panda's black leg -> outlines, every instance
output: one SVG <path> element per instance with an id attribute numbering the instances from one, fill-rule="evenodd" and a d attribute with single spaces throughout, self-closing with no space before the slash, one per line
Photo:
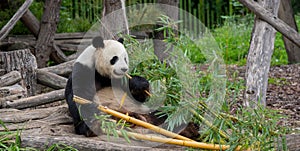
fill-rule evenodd
<path id="1" fill-rule="evenodd" d="M 69 111 L 73 119 L 73 122 L 75 129 L 76 134 L 88 136 L 95 136 L 95 135 L 86 124 L 82 119 L 79 112 L 76 104 L 73 100 L 72 80 L 70 77 L 69 79 L 66 86 L 65 93 L 65 97 L 68 105 Z"/>

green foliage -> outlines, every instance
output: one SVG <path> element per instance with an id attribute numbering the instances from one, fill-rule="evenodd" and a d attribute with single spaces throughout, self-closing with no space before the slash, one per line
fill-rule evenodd
<path id="1" fill-rule="evenodd" d="M 270 77 L 269 79 L 268 77 L 268 84 L 272 84 L 280 86 L 285 85 L 291 84 L 286 80 L 288 79 L 284 78 L 274 78 Z"/>
<path id="2" fill-rule="evenodd" d="M 54 144 L 50 146 L 46 151 L 58 151 L 56 150 L 61 151 L 78 151 L 78 150 L 70 146 L 63 144 Z"/>
<path id="3" fill-rule="evenodd" d="M 57 33 L 70 32 L 85 32 L 89 30 L 93 23 L 88 18 L 82 17 L 76 16 L 78 17 L 73 18 L 69 8 L 71 7 L 72 3 L 68 1 L 62 1 L 61 6 L 60 15 L 60 19 L 58 23 L 57 32 Z M 22 4 L 20 1 L 11 1 L 10 4 L 13 7 L 9 9 L 0 10 L 0 16 L 1 18 L 0 23 L 0 27 L 3 27 L 10 19 Z M 30 11 L 36 16 L 38 20 L 41 20 L 43 13 L 44 9 L 43 11 L 44 2 L 42 1 L 34 1 L 30 7 Z M 18 21 L 17 23 L 10 33 L 10 35 L 18 35 L 31 34 L 29 30 L 25 28 L 22 22 Z"/>
<path id="4" fill-rule="evenodd" d="M 237 72 L 232 75 L 233 82 L 227 82 L 226 90 L 226 98 L 232 101 L 225 101 L 221 106 L 221 111 L 219 112 L 208 107 L 206 103 L 210 96 L 217 92 L 211 91 L 213 84 L 212 82 L 217 79 L 213 74 L 197 71 L 198 75 L 199 86 L 195 83 L 188 86 L 192 87 L 202 94 L 194 98 L 186 98 L 182 97 L 184 93 L 187 82 L 179 78 L 178 73 L 176 69 L 183 65 L 180 61 L 178 66 L 168 65 L 159 61 L 148 52 L 153 52 L 153 46 L 145 41 L 139 42 L 129 37 L 125 39 L 125 44 L 130 54 L 134 67 L 131 73 L 135 75 L 141 75 L 152 82 L 159 79 L 166 90 L 166 100 L 160 108 L 161 114 L 169 116 L 167 120 L 170 129 L 177 125 L 183 124 L 189 120 L 189 117 L 193 117 L 193 121 L 200 124 L 203 128 L 200 132 L 201 135 L 198 140 L 202 142 L 225 144 L 232 145 L 229 150 L 233 150 L 238 146 L 242 146 L 243 149 L 250 148 L 253 150 L 274 150 L 276 146 L 286 151 L 286 141 L 280 137 L 288 133 L 288 129 L 279 125 L 277 121 L 285 119 L 282 115 L 271 109 L 259 106 L 255 109 L 243 108 L 237 105 L 240 100 L 241 91 L 245 89 L 243 80 L 238 79 Z M 195 44 L 183 35 L 174 35 L 170 29 L 172 23 L 168 23 L 167 26 L 162 27 L 158 30 L 166 31 L 164 41 L 174 46 L 192 48 Z M 224 29 L 216 32 L 226 31 L 229 38 L 227 47 L 235 38 L 231 34 L 238 36 L 241 34 L 246 37 L 245 28 L 250 36 L 251 31 L 246 23 L 238 26 L 229 21 Z M 228 48 L 228 53 L 232 53 L 232 57 L 228 57 L 227 62 L 231 59 L 236 59 L 235 63 L 239 62 L 238 57 L 241 53 L 237 55 Z M 235 49 L 239 49 L 237 44 L 242 42 L 247 43 L 241 38 L 237 38 L 241 41 L 236 42 Z M 233 117 L 231 114 L 233 105 L 237 110 Z M 147 58 L 150 60 L 144 61 L 140 58 Z M 247 53 L 247 46 L 243 46 Z M 187 54 L 183 52 L 183 57 Z M 226 36 L 222 35 L 224 39 L 225 40 Z M 210 101 L 219 101 L 213 99 Z M 216 119 L 212 121 L 208 119 Z M 145 51 L 148 53 L 142 53 Z M 190 73 L 185 73 L 189 75 Z M 193 79 L 192 77 L 188 79 Z"/>
<path id="5" fill-rule="evenodd" d="M 242 18 L 238 17 L 239 18 L 233 17 L 226 17 L 226 20 L 223 26 L 220 27 L 213 30 L 213 35 L 215 39 L 219 44 L 221 50 L 223 50 L 223 58 L 226 64 L 246 65 L 246 59 L 250 45 L 251 33 L 253 27 L 253 23 L 254 17 L 250 15 Z M 277 65 L 288 64 L 287 55 L 282 38 L 282 34 L 278 33 L 276 35 L 274 47 L 274 52 L 271 59 L 271 66 Z M 296 14 L 296 21 L 299 27 L 300 25 L 300 17 Z"/>
<path id="6" fill-rule="evenodd" d="M 125 121 L 121 120 L 120 120 L 117 122 L 111 120 L 111 115 L 108 115 L 105 114 L 101 115 L 95 115 L 95 117 L 99 122 L 100 127 L 102 132 L 106 133 L 108 138 L 110 138 L 111 135 L 118 139 L 119 136 L 118 131 L 121 132 L 122 135 L 128 143 L 130 143 L 129 136 L 128 138 L 127 130 L 130 130 L 130 128 L 128 124 Z"/>
<path id="7" fill-rule="evenodd" d="M 223 50 L 223 58 L 226 64 L 233 64 L 244 65 L 246 62 L 246 56 L 248 53 L 248 51 L 250 43 L 249 43 L 251 35 L 251 30 L 253 26 L 253 21 L 251 22 L 250 23 L 248 19 L 242 20 L 238 20 L 237 21 L 235 17 L 231 17 L 227 18 L 223 26 L 215 29 L 214 28 L 213 35 L 215 39 L 219 45 L 221 50 Z M 251 16 L 246 16 L 249 17 Z"/>

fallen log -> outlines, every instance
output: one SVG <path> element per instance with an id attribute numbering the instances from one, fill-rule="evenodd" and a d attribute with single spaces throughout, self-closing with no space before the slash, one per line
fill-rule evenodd
<path id="1" fill-rule="evenodd" d="M 59 75 L 64 76 L 68 76 L 72 71 L 73 65 L 75 61 L 76 60 L 73 60 L 63 63 L 53 66 L 39 69 L 39 71 L 44 71 L 53 73 Z"/>
<path id="2" fill-rule="evenodd" d="M 17 99 L 19 100 L 8 101 L 4 102 L 3 107 L 8 108 L 24 109 L 25 108 L 33 107 L 45 104 L 51 103 L 56 101 L 63 100 L 64 98 L 64 89 L 59 89 L 61 90 L 57 90 L 50 92 L 38 95 L 29 97 L 27 98 Z"/>
<path id="3" fill-rule="evenodd" d="M 5 97 L 18 94 L 23 94 L 25 97 L 26 93 L 26 92 L 24 88 L 18 84 L 15 84 L 15 85 L 3 87 L 0 88 L 0 97 L 3 97 L 1 98 L 0 99 L 3 99 Z"/>
<path id="4" fill-rule="evenodd" d="M 0 108 L 2 108 L 3 104 L 8 101 L 11 101 L 23 98 L 25 97 L 24 94 L 20 93 L 18 94 L 16 94 L 8 96 L 1 98 L 0 99 Z"/>
<path id="5" fill-rule="evenodd" d="M 13 28 L 17 22 L 23 15 L 26 12 L 33 1 L 34 0 L 26 0 L 23 4 L 14 15 L 2 29 L 1 28 L 0 35 L 0 41 L 4 39 Z"/>
<path id="6" fill-rule="evenodd" d="M 9 112 L 4 114 L 0 114 L 0 120 L 5 123 L 21 123 L 26 121 L 43 119 L 43 121 L 47 121 L 47 122 L 51 121 L 51 123 L 55 123 L 56 117 L 60 116 L 58 115 L 63 115 L 67 113 L 68 112 L 66 104 L 62 106 L 58 106 L 54 107 L 44 108 L 32 110 L 18 110 Z M 70 122 L 70 120 L 65 121 L 68 122 Z M 52 114 L 56 116 L 51 116 Z M 50 119 L 54 119 L 55 120 L 50 120 Z M 62 122 L 63 121 L 59 122 L 62 123 Z"/>
<path id="7" fill-rule="evenodd" d="M 146 142 L 140 142 L 140 146 L 134 146 L 133 144 L 129 144 L 124 141 L 125 140 L 121 141 L 115 143 L 111 142 L 102 141 L 102 140 L 95 138 L 88 138 L 76 135 L 62 136 L 37 135 L 23 134 L 21 136 L 22 143 L 21 141 L 21 146 L 24 147 L 32 147 L 40 150 L 44 150 L 50 147 L 51 145 L 56 144 L 62 144 L 76 148 L 78 150 L 90 151 L 99 150 L 106 150 L 127 151 L 167 151 L 171 149 L 170 146 L 165 149 L 161 148 L 157 148 L 141 146 Z M 172 150 L 185 150 L 186 148 L 174 146 L 172 146 Z M 119 142 L 124 142 L 124 145 L 123 143 Z"/>
<path id="8" fill-rule="evenodd" d="M 56 74 L 49 72 L 37 69 L 37 79 L 39 83 L 52 88 L 56 89 L 60 89 L 65 88 L 67 81 L 67 79 Z"/>
<path id="9" fill-rule="evenodd" d="M 70 124 L 72 123 L 72 119 L 68 114 L 68 110 L 66 104 L 61 106 L 31 110 L 20 110 L 13 112 L 8 113 L 1 115 L 0 114 L 0 119 L 4 121 L 5 121 L 6 128 L 7 129 L 11 131 L 20 130 L 20 129 L 24 130 L 42 128 L 49 128 L 50 126 L 62 124 Z M 6 129 L 0 126 L 0 131 L 4 131 Z"/>
<path id="10" fill-rule="evenodd" d="M 20 79 L 22 78 L 20 72 L 16 71 L 12 71 L 0 77 L 0 87 L 12 85 L 22 80 Z"/>

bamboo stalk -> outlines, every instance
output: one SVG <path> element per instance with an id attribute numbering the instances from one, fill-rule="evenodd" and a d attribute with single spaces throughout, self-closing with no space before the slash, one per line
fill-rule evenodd
<path id="1" fill-rule="evenodd" d="M 229 148 L 231 146 L 225 145 L 221 145 L 209 144 L 205 143 L 188 141 L 175 139 L 169 138 L 165 138 L 157 136 L 150 135 L 152 136 L 140 134 L 131 132 L 127 132 L 127 135 L 132 138 L 137 139 L 150 141 L 164 143 L 178 145 L 190 147 L 192 147 L 204 149 L 208 149 L 219 150 L 220 148 L 223 150 L 225 150 Z M 119 133 L 119 135 L 122 135 L 122 133 Z"/>
<path id="2" fill-rule="evenodd" d="M 114 116 L 125 120 L 132 123 L 149 129 L 161 134 L 169 137 L 174 138 L 181 140 L 195 141 L 193 140 L 188 138 L 172 132 L 166 130 L 152 124 L 134 118 L 121 113 L 108 108 L 101 105 L 100 106 L 99 104 L 98 109 L 104 112 Z M 79 96 L 74 96 L 74 101 L 80 104 L 87 104 L 92 102 L 83 98 L 77 97 Z"/>
<path id="3" fill-rule="evenodd" d="M 201 148 L 201 149 L 224 150 L 228 149 L 231 147 L 229 145 L 211 144 L 199 142 L 197 142 L 193 140 L 175 133 L 166 130 L 151 124 L 134 118 L 129 116 L 100 105 L 98 105 L 98 109 L 104 112 L 132 123 L 149 129 L 159 133 L 166 136 L 170 137 L 172 138 L 161 138 L 163 137 L 145 135 L 131 132 L 127 132 L 128 136 L 132 137 L 132 138 L 151 141 L 156 142 L 166 143 L 168 144 L 179 145 L 188 147 Z M 74 96 L 74 101 L 80 104 L 87 104 L 92 103 L 92 102 L 83 98 L 77 97 L 79 96 Z M 234 150 L 241 150 L 241 146 L 239 146 Z M 122 136 L 123 135 L 122 133 L 118 131 L 118 134 Z M 250 151 L 250 149 L 246 149 L 248 150 Z"/>
<path id="4" fill-rule="evenodd" d="M 140 134 L 132 132 L 126 132 L 127 135 L 132 138 L 137 139 L 150 141 L 155 142 L 170 144 L 183 146 L 190 147 L 198 148 L 202 149 L 219 150 L 226 150 L 230 148 L 230 146 L 228 145 L 212 144 L 199 142 L 193 141 L 181 140 L 169 138 L 165 138 L 157 136 Z M 118 133 L 120 136 L 124 136 L 123 135 L 119 130 Z M 241 150 L 241 148 L 240 146 L 235 149 L 236 150 Z"/>

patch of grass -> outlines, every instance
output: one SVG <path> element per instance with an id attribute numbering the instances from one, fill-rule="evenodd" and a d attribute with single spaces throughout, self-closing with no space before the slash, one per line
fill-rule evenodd
<path id="1" fill-rule="evenodd" d="M 271 84 L 272 84 L 280 86 L 289 84 L 289 83 L 286 78 L 272 78 L 271 76 L 268 80 L 268 83 Z"/>
<path id="2" fill-rule="evenodd" d="M 220 48 L 223 52 L 223 58 L 226 64 L 230 64 L 245 65 L 246 63 L 246 56 L 248 53 L 248 51 L 250 44 L 249 42 L 251 37 L 251 32 L 253 25 L 253 21 L 249 21 L 249 19 L 245 19 L 241 18 L 237 20 L 234 18 L 227 18 L 223 26 L 222 26 L 218 28 L 214 29 L 212 33 Z M 252 18 L 251 16 L 247 16 L 247 17 Z"/>
<path id="3" fill-rule="evenodd" d="M 215 39 L 219 44 L 220 49 L 223 50 L 223 58 L 226 64 L 246 65 L 246 62 L 248 51 L 250 44 L 251 32 L 252 32 L 254 16 L 249 15 L 242 18 L 227 17 L 225 22 L 223 26 L 214 29 L 212 33 Z M 274 47 L 274 51 L 271 60 L 271 66 L 279 65 L 283 65 L 288 64 L 288 59 L 287 55 L 282 38 L 281 34 L 277 32 L 276 35 Z M 300 27 L 300 15 L 295 15 L 297 25 Z"/>

